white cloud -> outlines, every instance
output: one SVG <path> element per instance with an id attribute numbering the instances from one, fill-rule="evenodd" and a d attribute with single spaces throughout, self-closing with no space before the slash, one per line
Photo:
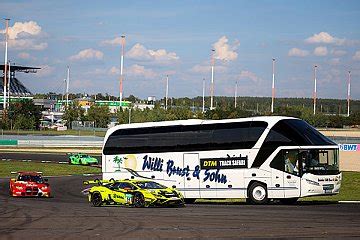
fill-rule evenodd
<path id="1" fill-rule="evenodd" d="M 104 40 L 102 43 L 102 45 L 109 45 L 114 46 L 121 45 L 122 38 L 120 37 L 116 37 L 116 38 L 109 40 Z"/>
<path id="2" fill-rule="evenodd" d="M 49 76 L 50 75 L 54 72 L 55 68 L 48 65 L 42 65 L 38 67 L 42 69 L 37 70 L 37 73 L 36 74 L 41 77 Z"/>
<path id="3" fill-rule="evenodd" d="M 236 51 L 241 42 L 237 41 L 236 41 L 231 45 L 228 44 L 228 40 L 226 36 L 222 36 L 217 42 L 213 44 L 213 47 L 215 51 L 215 56 L 214 56 L 216 59 L 228 61 L 232 61 L 237 59 L 238 55 Z"/>
<path id="4" fill-rule="evenodd" d="M 130 76 L 140 77 L 149 78 L 153 78 L 157 76 L 158 74 L 151 69 L 148 69 L 143 66 L 136 64 L 135 64 L 131 66 L 127 69 L 127 75 Z"/>
<path id="5" fill-rule="evenodd" d="M 141 77 L 149 79 L 154 78 L 158 76 L 158 74 L 153 70 L 137 64 L 135 64 L 123 70 L 126 78 L 126 76 L 133 77 Z M 120 69 L 117 67 L 112 66 L 108 72 L 108 74 L 113 75 L 120 75 Z"/>
<path id="6" fill-rule="evenodd" d="M 69 59 L 72 60 L 79 60 L 96 59 L 100 60 L 102 59 L 104 55 L 101 51 L 96 50 L 89 48 L 91 49 L 85 49 L 81 51 L 77 54 L 70 57 Z"/>
<path id="7" fill-rule="evenodd" d="M 246 71 L 241 71 L 239 75 L 238 74 L 238 78 L 239 80 L 244 79 L 249 79 L 253 82 L 256 83 L 260 81 L 262 79 L 259 77 L 254 73 L 250 71 L 244 70 Z"/>
<path id="8" fill-rule="evenodd" d="M 153 50 L 149 49 L 148 49 L 144 46 L 138 43 L 137 42 L 126 54 L 126 56 L 132 59 L 146 61 L 153 61 L 157 63 L 168 64 L 169 64 L 178 60 L 179 60 L 179 58 L 175 52 L 168 52 L 164 49 Z"/>
<path id="9" fill-rule="evenodd" d="M 328 53 L 327 47 L 319 46 L 321 47 L 316 47 L 314 50 L 314 55 L 319 56 L 326 56 Z"/>
<path id="10" fill-rule="evenodd" d="M 9 39 L 17 39 L 22 37 L 23 36 L 28 35 L 32 35 L 32 36 L 40 34 L 42 29 L 37 23 L 33 21 L 28 21 L 30 22 L 16 22 L 13 26 L 8 28 Z M 5 30 L 3 30 L 3 33 L 5 33 Z"/>
<path id="11" fill-rule="evenodd" d="M 355 55 L 353 56 L 353 60 L 360 60 L 360 51 L 356 51 Z"/>
<path id="12" fill-rule="evenodd" d="M 34 39 L 19 39 L 17 40 L 13 40 L 9 42 L 9 48 L 11 48 L 17 50 L 43 50 L 47 48 L 48 46 L 48 44 L 44 42 L 40 43 L 36 42 L 38 41 Z"/>
<path id="13" fill-rule="evenodd" d="M 37 23 L 33 21 L 27 22 L 15 22 L 13 26 L 8 28 L 9 40 L 8 44 L 10 48 L 17 50 L 24 50 L 22 49 L 31 50 L 44 50 L 49 45 L 45 42 L 41 42 L 40 38 L 43 34 L 42 33 L 42 29 Z M 5 29 L 0 31 L 0 32 L 5 34 Z M 0 43 L 3 47 L 4 41 Z"/>
<path id="14" fill-rule="evenodd" d="M 119 75 L 120 73 L 120 69 L 113 66 L 109 71 L 109 74 L 112 75 Z"/>
<path id="15" fill-rule="evenodd" d="M 197 64 L 191 68 L 191 72 L 205 74 L 211 74 L 211 65 L 203 64 Z M 215 65 L 214 72 L 215 70 L 215 74 L 218 73 L 222 73 L 226 72 L 228 68 L 224 66 L 220 65 Z"/>
<path id="16" fill-rule="evenodd" d="M 339 65 L 340 63 L 340 58 L 333 58 L 329 61 L 330 65 Z"/>
<path id="17" fill-rule="evenodd" d="M 288 56 L 303 57 L 304 57 L 309 55 L 309 51 L 300 49 L 298 48 L 293 48 L 289 50 L 288 55 Z"/>
<path id="18" fill-rule="evenodd" d="M 340 50 L 332 49 L 330 53 L 335 56 L 338 57 L 346 55 L 347 52 L 344 50 Z"/>
<path id="19" fill-rule="evenodd" d="M 31 57 L 29 53 L 24 52 L 20 52 L 17 56 L 22 59 L 30 59 Z"/>
<path id="20" fill-rule="evenodd" d="M 344 39 L 337 38 L 332 36 L 329 33 L 325 32 L 321 32 L 317 34 L 316 34 L 306 39 L 305 40 L 306 44 L 307 43 L 313 44 L 318 43 L 333 44 L 342 45 L 344 44 L 346 40 Z"/>

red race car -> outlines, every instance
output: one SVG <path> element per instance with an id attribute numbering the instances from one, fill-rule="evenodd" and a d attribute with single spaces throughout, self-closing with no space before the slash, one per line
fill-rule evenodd
<path id="1" fill-rule="evenodd" d="M 11 172 L 19 175 L 15 178 L 10 179 L 10 195 L 15 197 L 19 196 L 20 197 L 50 197 L 51 190 L 49 184 L 47 183 L 47 179 L 43 179 L 41 175 L 43 173 L 39 172 Z"/>

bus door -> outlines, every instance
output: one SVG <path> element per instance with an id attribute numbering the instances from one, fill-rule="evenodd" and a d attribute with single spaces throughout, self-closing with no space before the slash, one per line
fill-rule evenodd
<path id="1" fill-rule="evenodd" d="M 199 159 L 199 154 L 197 153 L 184 153 L 183 156 L 183 169 L 185 169 L 189 166 L 189 174 L 183 176 L 183 180 L 184 186 L 183 184 L 184 189 L 183 193 L 185 198 L 199 198 L 200 196 L 200 181 L 196 175 L 196 173 L 194 177 L 194 170 L 200 166 Z"/>
<path id="2" fill-rule="evenodd" d="M 300 157 L 299 150 L 295 149 L 297 150 L 282 150 L 284 159 L 284 188 L 285 198 L 291 198 L 300 197 L 301 183 L 300 171 L 301 165 L 301 161 Z"/>
<path id="3" fill-rule="evenodd" d="M 285 149 L 279 151 L 279 152 L 270 164 L 272 174 L 272 182 L 269 191 L 271 191 L 270 195 L 274 198 L 283 198 L 300 197 L 300 179 L 298 159 L 299 151 L 291 149 Z"/>

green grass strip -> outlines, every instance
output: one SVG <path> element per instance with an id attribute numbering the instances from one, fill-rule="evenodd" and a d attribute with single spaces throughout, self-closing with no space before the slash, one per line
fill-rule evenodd
<path id="1" fill-rule="evenodd" d="M 81 166 L 65 164 L 49 163 L 30 162 L 12 161 L 0 161 L 0 177 L 7 177 L 16 176 L 10 172 L 27 171 L 38 171 L 43 173 L 43 176 L 60 176 L 69 175 L 88 174 L 86 173 L 93 174 L 101 174 L 101 168 L 92 167 L 86 166 Z"/>

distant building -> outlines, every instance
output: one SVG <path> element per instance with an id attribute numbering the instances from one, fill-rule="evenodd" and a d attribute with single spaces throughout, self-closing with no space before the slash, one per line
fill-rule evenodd
<path id="1" fill-rule="evenodd" d="M 98 106 L 108 106 L 109 109 L 111 113 L 115 113 L 119 110 L 120 104 L 120 102 L 118 101 L 112 101 L 100 100 L 96 100 L 95 103 Z M 122 101 L 121 103 L 121 107 L 124 108 L 129 108 L 131 106 L 131 102 L 127 101 Z"/>

